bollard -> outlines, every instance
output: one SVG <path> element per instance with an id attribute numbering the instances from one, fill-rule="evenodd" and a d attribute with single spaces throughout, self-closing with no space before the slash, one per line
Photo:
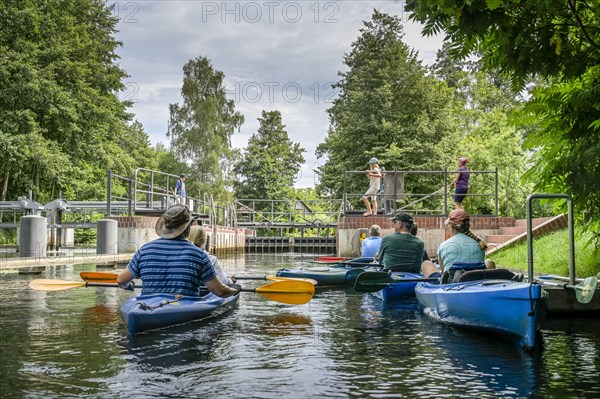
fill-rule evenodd
<path id="1" fill-rule="evenodd" d="M 103 254 L 116 255 L 118 252 L 118 241 L 117 237 L 118 229 L 118 221 L 111 219 L 102 219 L 97 222 L 97 237 L 96 250 L 98 255 L 105 255 Z"/>
<path id="2" fill-rule="evenodd" d="M 47 218 L 36 215 L 27 215 L 20 218 L 18 241 L 20 256 L 23 258 L 41 258 L 46 257 L 47 231 Z M 44 266 L 36 266 L 25 269 L 19 269 L 19 274 L 26 274 L 31 273 L 35 274 L 40 273 L 44 270 Z"/>
<path id="3" fill-rule="evenodd" d="M 21 257 L 25 258 L 32 257 L 42 258 L 46 256 L 47 230 L 47 218 L 36 215 L 27 215 L 20 218 L 19 235 L 19 249 Z"/>

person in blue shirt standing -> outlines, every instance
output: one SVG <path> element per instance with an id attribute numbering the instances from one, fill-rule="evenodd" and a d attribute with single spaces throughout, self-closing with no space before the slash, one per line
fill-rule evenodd
<path id="1" fill-rule="evenodd" d="M 177 181 L 174 189 L 173 190 L 173 194 L 175 197 L 175 204 L 187 205 L 186 204 L 186 190 L 185 183 L 187 179 L 187 177 L 185 174 L 181 174 L 179 179 Z"/>
<path id="2" fill-rule="evenodd" d="M 210 259 L 205 252 L 186 239 L 189 235 L 191 223 L 194 219 L 185 205 L 173 205 L 158 220 L 155 227 L 156 232 L 160 238 L 149 242 L 144 245 L 136 252 L 126 268 L 117 276 L 117 283 L 124 289 L 133 290 L 134 286 L 132 279 L 139 278 L 143 281 L 142 295 L 157 293 L 179 294 L 187 296 L 200 296 L 200 286 L 205 286 L 212 293 L 223 298 L 238 294 L 241 288 L 238 284 L 227 285 L 222 283 L 217 276 Z"/>
<path id="3" fill-rule="evenodd" d="M 375 224 L 370 227 L 369 232 L 369 237 L 362 240 L 361 247 L 361 257 L 374 257 L 378 251 L 382 241 L 381 234 L 381 229 L 379 225 Z"/>

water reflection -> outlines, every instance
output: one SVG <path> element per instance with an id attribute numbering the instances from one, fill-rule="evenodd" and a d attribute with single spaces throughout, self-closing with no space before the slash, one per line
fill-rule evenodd
<path id="1" fill-rule="evenodd" d="M 12 274 L 0 276 L 0 349 L 2 353 L 0 391 L 5 397 L 88 397 L 93 398 L 209 397 L 224 396 L 249 398 L 357 397 L 578 397 L 600 397 L 598 384 L 600 349 L 600 328 L 598 320 L 586 320 L 575 323 L 558 322 L 545 325 L 542 334 L 544 344 L 537 353 L 529 354 L 501 336 L 445 326 L 421 314 L 414 301 L 385 303 L 371 295 L 358 294 L 349 290 L 320 290 L 310 303 L 300 306 L 286 306 L 252 293 L 243 293 L 238 308 L 218 318 L 130 337 L 120 319 L 119 306 L 131 293 L 113 289 L 80 288 L 50 293 L 29 290 L 26 283 L 34 277 Z M 242 259 L 226 259 L 229 271 L 240 274 L 267 275 L 281 267 L 297 267 L 298 258 L 292 257 L 252 255 Z M 82 269 L 76 266 L 71 268 L 48 268 L 51 278 L 77 278 Z M 243 283 L 250 287 L 265 284 L 258 281 Z M 94 264 L 85 270 L 96 270 Z"/>

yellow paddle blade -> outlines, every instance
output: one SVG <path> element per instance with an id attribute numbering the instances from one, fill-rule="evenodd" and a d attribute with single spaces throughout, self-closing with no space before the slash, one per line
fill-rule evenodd
<path id="1" fill-rule="evenodd" d="M 290 304 L 304 304 L 310 301 L 314 295 L 315 287 L 311 282 L 298 280 L 286 280 L 284 281 L 276 281 L 257 288 L 253 291 L 269 299 L 283 303 Z"/>
<path id="2" fill-rule="evenodd" d="M 308 282 L 316 286 L 318 282 L 316 280 L 307 278 L 303 278 L 285 277 L 281 277 L 272 275 L 270 276 L 266 276 L 266 280 L 273 281 L 301 281 Z"/>
<path id="3" fill-rule="evenodd" d="M 80 272 L 80 276 L 83 280 L 87 282 L 110 283 L 117 283 L 117 274 L 113 273 L 101 272 Z"/>
<path id="4" fill-rule="evenodd" d="M 61 280 L 47 279 L 36 279 L 29 282 L 29 287 L 35 290 L 48 291 L 56 291 L 69 289 L 78 287 L 82 287 L 86 286 L 86 282 L 81 282 Z"/>

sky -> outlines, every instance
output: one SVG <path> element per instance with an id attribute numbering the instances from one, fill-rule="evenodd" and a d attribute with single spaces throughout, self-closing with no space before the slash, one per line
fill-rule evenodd
<path id="1" fill-rule="evenodd" d="M 211 61 L 213 68 L 224 73 L 227 97 L 235 101 L 235 109 L 245 116 L 245 124 L 231 136 L 233 146 L 244 150 L 250 137 L 258 131 L 260 112 L 278 110 L 291 140 L 300 144 L 304 149 L 305 162 L 295 182 L 297 188 L 313 187 L 319 180 L 313 170 L 324 163 L 324 158 L 316 159 L 315 148 L 326 139 L 329 122 L 327 111 L 337 94 L 330 84 L 339 80 L 338 72 L 347 70 L 342 60 L 358 36 L 365 20 L 370 20 L 373 9 L 399 16 L 404 24 L 405 42 L 417 51 L 424 64 L 431 65 L 442 42 L 442 37 L 421 37 L 421 25 L 409 21 L 402 1 L 389 0 L 385 1 L 344 0 L 328 1 L 305 0 L 287 1 L 267 1 L 135 0 L 114 2 L 114 14 L 119 17 L 117 39 L 124 44 L 117 51 L 119 64 L 130 76 L 124 80 L 125 88 L 119 97 L 133 101 L 134 105 L 130 110 L 143 125 L 153 145 L 159 143 L 170 144 L 166 136 L 169 117 L 169 104 L 182 103 L 181 91 L 184 64 L 193 58 L 206 57 Z"/>

